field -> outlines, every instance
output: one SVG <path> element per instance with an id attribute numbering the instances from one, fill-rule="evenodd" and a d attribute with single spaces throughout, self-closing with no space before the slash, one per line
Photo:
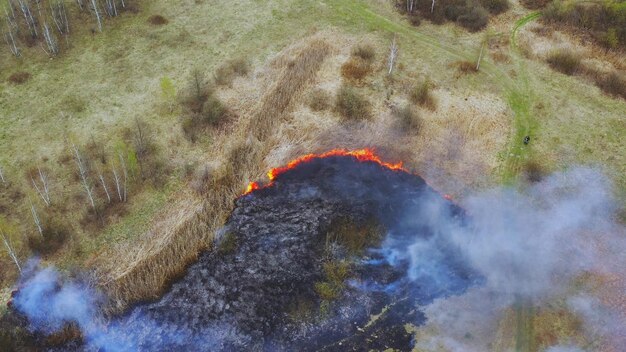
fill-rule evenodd
<path id="1" fill-rule="evenodd" d="M 156 298 L 211 241 L 249 181 L 263 179 L 264 172 L 302 154 L 337 148 L 375 147 L 388 160 L 401 160 L 438 190 L 460 200 L 475 191 L 503 185 L 521 188 L 542 175 L 580 164 L 601 168 L 611 179 L 620 204 L 626 204 L 626 99 L 609 95 L 580 75 L 569 76 L 553 70 L 537 53 L 542 51 L 535 27 L 541 15 L 513 2 L 509 10 L 491 19 L 486 29 L 472 34 L 453 23 L 435 24 L 423 20 L 417 28 L 388 1 L 378 0 L 228 0 L 138 1 L 138 13 L 126 13 L 105 23 L 103 33 L 92 32 L 94 24 L 90 16 L 79 16 L 68 48 L 52 59 L 36 47 L 27 48 L 18 60 L 0 45 L 0 167 L 8 183 L 0 184 L 0 227 L 9 237 L 19 258 L 25 262 L 33 253 L 27 239 L 38 234 L 30 208 L 38 208 L 43 220 L 63 223 L 70 237 L 55 252 L 43 255 L 42 260 L 69 272 L 81 268 L 91 271 L 94 284 L 112 296 L 111 312 L 122 310 L 134 302 Z M 560 329 L 553 325 L 564 324 L 559 341 L 576 334 L 567 314 L 512 307 L 499 321 L 501 351 L 514 345 L 520 350 L 534 350 L 536 329 Z M 200 71 L 205 81 L 213 81 L 234 59 L 246 63 L 248 70 L 208 89 L 227 109 L 223 123 L 204 128 L 193 140 L 183 127 L 190 108 L 185 104 L 193 90 L 193 77 Z M 108 206 L 97 178 L 100 166 L 113 190 L 112 171 L 121 150 L 133 144 L 144 129 L 148 136 L 151 153 L 146 162 L 159 175 L 138 176 L 131 182 L 129 200 Z M 331 106 L 314 107 L 309 101 L 317 92 L 333 99 L 342 84 L 351 86 L 357 94 L 366 97 L 370 118 L 352 121 Z M 92 161 L 104 154 L 105 163 L 94 162 L 90 173 L 100 210 L 91 213 L 72 152 L 73 144 Z M 350 78 L 343 67 L 358 46 L 370 46 L 373 54 L 360 78 Z M 5 301 L 18 274 L 6 252 L 1 254 L 0 297 Z M 619 55 L 601 51 L 589 59 L 623 73 L 626 65 Z M 49 178 L 51 202 L 47 207 L 33 186 L 40 168 Z M 398 128 L 398 110 L 411 104 L 420 128 Z M 412 92 L 420 82 L 429 82 L 430 104 L 412 104 Z M 392 73 L 388 74 L 388 56 L 393 42 L 399 49 Z M 23 71 L 31 75 L 24 83 L 14 83 L 9 77 Z M 155 14 L 168 20 L 163 25 L 150 23 Z M 561 41 L 581 44 L 563 33 Z M 546 319 L 557 322 L 544 327 Z M 595 52 L 591 43 L 584 50 Z"/>

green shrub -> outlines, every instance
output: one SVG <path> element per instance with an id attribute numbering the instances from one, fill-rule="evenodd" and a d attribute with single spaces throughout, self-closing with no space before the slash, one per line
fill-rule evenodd
<path id="1" fill-rule="evenodd" d="M 569 50 L 564 49 L 560 49 L 552 52 L 548 55 L 547 61 L 550 66 L 555 70 L 568 75 L 572 75 L 578 71 L 580 66 L 580 57 Z"/>
<path id="2" fill-rule="evenodd" d="M 217 125 L 225 119 L 226 113 L 226 109 L 220 100 L 213 96 L 210 96 L 207 100 L 202 107 L 201 115 L 203 123 L 211 125 Z"/>
<path id="3" fill-rule="evenodd" d="M 346 118 L 352 120 L 357 120 L 368 119 L 370 116 L 370 103 L 356 91 L 356 89 L 347 85 L 342 85 L 338 91 L 335 100 L 335 107 L 336 111 Z"/>

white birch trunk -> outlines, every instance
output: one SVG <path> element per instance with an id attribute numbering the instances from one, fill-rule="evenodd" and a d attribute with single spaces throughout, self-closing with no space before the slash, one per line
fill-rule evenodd
<path id="1" fill-rule="evenodd" d="M 4 233 L 0 233 L 0 237 L 1 236 L 7 251 L 9 255 L 15 264 L 20 274 L 22 273 L 22 270 L 18 259 L 14 249 L 13 248 L 5 236 Z"/>

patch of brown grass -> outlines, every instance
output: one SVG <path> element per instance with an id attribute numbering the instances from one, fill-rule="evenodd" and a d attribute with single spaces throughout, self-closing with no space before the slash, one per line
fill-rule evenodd
<path id="1" fill-rule="evenodd" d="M 341 68 L 341 73 L 343 77 L 349 80 L 359 81 L 365 78 L 371 71 L 371 66 L 369 62 L 361 58 L 362 57 L 352 56 L 349 60 L 344 63 Z"/>
<path id="2" fill-rule="evenodd" d="M 581 60 L 579 56 L 571 51 L 566 49 L 560 49 L 554 51 L 549 54 L 546 60 L 552 69 L 568 75 L 572 75 L 576 73 L 580 68 L 580 64 Z"/>
<path id="3" fill-rule="evenodd" d="M 611 72 L 611 73 L 599 75 L 596 75 L 595 83 L 602 91 L 610 95 L 617 97 L 621 97 L 626 100 L 626 78 L 620 75 L 616 72 Z"/>
<path id="4" fill-rule="evenodd" d="M 148 22 L 153 25 L 160 26 L 169 23 L 169 19 L 168 21 L 164 16 L 156 14 L 158 15 L 153 15 L 148 18 Z"/>
<path id="5" fill-rule="evenodd" d="M 314 111 L 320 111 L 327 110 L 331 105 L 332 98 L 329 93 L 321 89 L 317 89 L 312 91 L 309 97 L 308 106 Z"/>
<path id="6" fill-rule="evenodd" d="M 468 61 L 464 60 L 466 61 L 460 61 L 456 62 L 456 65 L 459 72 L 463 74 L 471 74 L 476 73 L 479 71 L 478 70 L 475 63 Z"/>
<path id="7" fill-rule="evenodd" d="M 22 84 L 26 82 L 31 79 L 32 75 L 30 73 L 21 71 L 23 72 L 17 72 L 10 75 L 8 79 L 9 82 L 18 85 L 18 84 Z"/>
<path id="8" fill-rule="evenodd" d="M 410 99 L 413 103 L 429 109 L 434 111 L 436 108 L 436 101 L 431 92 L 432 84 L 428 78 L 413 87 L 410 93 Z"/>

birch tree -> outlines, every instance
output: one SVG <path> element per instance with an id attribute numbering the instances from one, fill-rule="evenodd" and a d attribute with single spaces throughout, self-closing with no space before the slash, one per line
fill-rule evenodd
<path id="1" fill-rule="evenodd" d="M 96 0 L 91 0 L 91 8 L 97 20 L 98 26 L 99 31 L 102 32 L 102 19 L 99 10 L 98 1 Z"/>
<path id="2" fill-rule="evenodd" d="M 22 270 L 18 260 L 16 252 L 11 244 L 10 239 L 8 239 L 4 232 L 0 231 L 0 237 L 2 237 L 3 242 L 6 249 L 10 257 L 13 261 L 17 268 L 19 273 L 21 274 Z"/>
<path id="3" fill-rule="evenodd" d="M 103 187 L 103 189 L 105 192 L 108 202 L 109 203 L 111 203 L 111 198 L 110 194 L 108 190 L 107 183 L 106 185 L 105 179 L 102 173 L 100 171 L 98 174 L 100 182 Z"/>
<path id="4" fill-rule="evenodd" d="M 390 51 L 388 59 L 388 75 L 391 75 L 392 72 L 397 58 L 399 49 L 398 48 L 396 39 L 396 35 L 395 34 L 390 47 Z"/>
<path id="5" fill-rule="evenodd" d="M 41 222 L 37 213 L 36 209 L 34 205 L 31 200 L 30 204 L 31 208 L 31 213 L 33 217 L 34 222 L 40 235 L 43 236 L 43 231 L 42 227 Z"/>
<path id="6" fill-rule="evenodd" d="M 26 22 L 29 29 L 31 33 L 31 37 L 34 38 L 38 38 L 37 23 L 28 4 L 28 3 L 23 0 L 18 0 L 18 3 Z"/>
<path id="7" fill-rule="evenodd" d="M 48 176 L 42 171 L 40 167 L 37 167 L 38 171 L 39 179 L 41 184 L 41 188 L 31 175 L 31 181 L 37 192 L 47 206 L 50 206 L 51 202 L 50 203 L 50 198 L 48 182 Z"/>
<path id="8" fill-rule="evenodd" d="M 5 179 L 3 171 L 1 165 L 0 168 L 0 182 L 3 182 L 1 183 L 6 184 L 6 179 Z"/>
<path id="9" fill-rule="evenodd" d="M 118 196 L 120 201 L 123 201 L 122 191 L 122 187 L 120 181 L 121 181 L 119 176 L 115 167 L 113 167 L 112 174 L 113 172 L 115 184 Z"/>
<path id="10" fill-rule="evenodd" d="M 77 147 L 73 143 L 72 146 L 75 161 L 78 167 L 80 179 L 81 179 L 81 184 L 83 187 L 93 209 L 95 212 L 96 208 L 95 203 L 93 195 L 92 186 L 88 178 L 86 166 L 81 157 Z"/>
<path id="11" fill-rule="evenodd" d="M 65 37 L 68 42 L 68 36 L 70 32 L 69 19 L 68 21 L 67 12 L 63 1 L 57 1 L 50 4 L 51 15 L 54 23 L 59 33 Z"/>

